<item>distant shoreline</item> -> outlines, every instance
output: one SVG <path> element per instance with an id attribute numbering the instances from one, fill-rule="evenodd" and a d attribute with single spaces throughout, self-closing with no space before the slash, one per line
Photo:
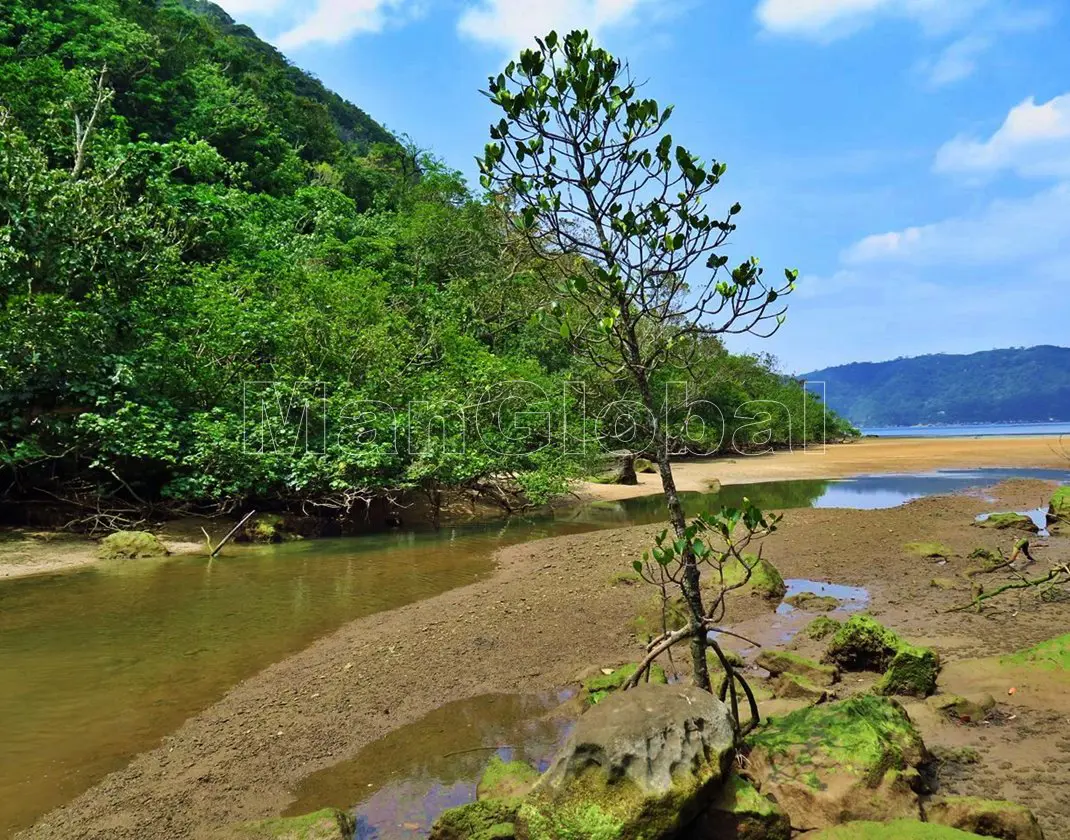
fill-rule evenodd
<path id="1" fill-rule="evenodd" d="M 931 438 L 935 437 L 950 438 L 1009 437 L 1057 437 L 1070 434 L 1070 422 L 1045 422 L 972 423 L 962 424 L 940 424 L 901 426 L 884 426 L 860 427 L 863 436 L 873 438 Z"/>
<path id="2" fill-rule="evenodd" d="M 672 469 L 679 491 L 707 492 L 717 484 L 725 485 L 803 479 L 831 479 L 870 474 L 924 472 L 941 469 L 1012 468 L 1035 468 L 1070 469 L 1070 440 L 1063 440 L 1058 433 L 1044 436 L 1012 435 L 965 436 L 933 435 L 870 437 L 852 442 L 761 454 L 677 462 Z M 575 488 L 580 498 L 594 500 L 619 500 L 662 492 L 660 478 L 657 474 L 641 474 L 637 486 L 584 483 Z"/>

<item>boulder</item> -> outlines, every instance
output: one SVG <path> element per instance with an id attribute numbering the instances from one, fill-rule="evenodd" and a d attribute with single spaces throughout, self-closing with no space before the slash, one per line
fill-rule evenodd
<path id="1" fill-rule="evenodd" d="M 744 554 L 743 560 L 751 571 L 749 580 L 743 589 L 768 600 L 779 602 L 787 592 L 787 587 L 778 569 L 769 561 L 754 555 Z M 740 562 L 734 558 L 730 558 L 723 566 L 723 577 L 725 586 L 734 586 L 746 578 L 746 570 Z M 709 588 L 720 587 L 720 581 L 715 573 L 705 571 L 704 582 Z"/>
<path id="2" fill-rule="evenodd" d="M 819 616 L 811 621 L 804 629 L 805 635 L 811 639 L 819 641 L 829 637 L 839 629 L 841 625 L 840 621 L 824 616 Z"/>
<path id="3" fill-rule="evenodd" d="M 527 763 L 520 761 L 505 762 L 496 754 L 489 762 L 477 784 L 476 795 L 478 800 L 519 798 L 527 794 L 537 781 L 539 773 Z"/>
<path id="4" fill-rule="evenodd" d="M 751 783 L 734 773 L 722 787 L 706 810 L 682 835 L 682 840 L 791 840 L 791 827 L 787 816 L 774 802 L 760 794 Z"/>
<path id="5" fill-rule="evenodd" d="M 953 552 L 949 547 L 942 543 L 930 541 L 923 541 L 921 542 L 912 542 L 905 545 L 907 550 L 926 559 L 943 559 L 951 557 Z"/>
<path id="6" fill-rule="evenodd" d="M 432 827 L 428 840 L 502 840 L 516 836 L 515 823 L 520 803 L 518 799 L 496 800 L 481 800 L 445 811 L 438 818 Z"/>
<path id="7" fill-rule="evenodd" d="M 286 525 L 285 517 L 279 514 L 265 513 L 258 513 L 251 517 L 244 525 L 238 539 L 243 542 L 266 543 L 280 543 L 289 536 Z"/>
<path id="8" fill-rule="evenodd" d="M 328 808 L 302 816 L 274 818 L 260 821 L 244 823 L 221 835 L 222 837 L 241 838 L 248 840 L 351 840 L 355 831 L 355 824 L 353 818 L 345 812 L 334 808 Z"/>
<path id="9" fill-rule="evenodd" d="M 635 473 L 646 474 L 658 474 L 658 467 L 649 460 L 642 458 L 636 458 L 634 464 Z"/>
<path id="10" fill-rule="evenodd" d="M 1017 530 L 1035 534 L 1039 532 L 1039 528 L 1029 516 L 1022 514 L 1010 512 L 991 514 L 976 522 L 977 526 L 998 530 Z"/>
<path id="11" fill-rule="evenodd" d="M 826 687 L 835 684 L 839 679 L 839 671 L 835 666 L 822 664 L 788 651 L 764 650 L 755 658 L 755 664 L 769 671 L 771 675 L 776 676 L 783 674 L 789 674 L 805 678 L 815 684 Z"/>
<path id="12" fill-rule="evenodd" d="M 853 822 L 807 835 L 808 840 L 976 840 L 978 835 L 943 826 L 919 822 L 915 820 L 897 820 L 889 823 Z"/>
<path id="13" fill-rule="evenodd" d="M 828 699 L 828 693 L 826 689 L 812 682 L 804 676 L 788 673 L 783 673 L 772 678 L 771 685 L 774 696 L 779 699 L 794 700 L 805 700 L 812 704 L 823 703 Z"/>
<path id="14" fill-rule="evenodd" d="M 808 592 L 804 592 L 783 599 L 786 604 L 801 610 L 811 612 L 832 612 L 840 606 L 840 601 L 833 597 Z"/>
<path id="15" fill-rule="evenodd" d="M 118 531 L 107 536 L 101 540 L 97 554 L 103 559 L 134 559 L 164 556 L 168 555 L 169 551 L 155 534 L 143 531 Z"/>
<path id="16" fill-rule="evenodd" d="M 885 672 L 874 688 L 876 693 L 886 695 L 904 695 L 925 698 L 932 694 L 936 688 L 940 665 L 938 656 L 932 649 L 913 646 L 903 643 L 896 652 Z"/>
<path id="17" fill-rule="evenodd" d="M 693 687 L 643 684 L 627 692 L 614 692 L 584 714 L 547 771 L 521 805 L 517 817 L 518 835 L 534 840 L 565 840 L 569 838 L 612 838 L 622 840 L 657 840 L 674 836 L 700 814 L 727 779 L 734 757 L 734 735 L 730 711 L 712 695 Z"/>
<path id="18" fill-rule="evenodd" d="M 875 671 L 884 674 L 874 689 L 880 694 L 901 694 L 924 697 L 934 693 L 940 665 L 936 651 L 911 645 L 903 640 L 895 633 L 868 616 L 854 616 L 839 628 L 832 638 L 824 659 L 846 671 Z"/>
<path id="19" fill-rule="evenodd" d="M 1043 840 L 1043 833 L 1035 816 L 1028 808 L 1017 804 L 1003 801 L 986 800 L 972 797 L 949 797 L 929 804 L 926 808 L 926 817 L 929 823 L 960 829 L 985 837 L 999 838 L 1003 840 Z"/>
<path id="20" fill-rule="evenodd" d="M 930 586 L 939 589 L 946 591 L 951 591 L 958 588 L 958 582 L 953 578 L 935 577 L 930 582 Z"/>
<path id="21" fill-rule="evenodd" d="M 1062 486 L 1054 493 L 1050 501 L 1047 516 L 1048 529 L 1052 531 L 1061 529 L 1070 526 L 1070 486 Z"/>
<path id="22" fill-rule="evenodd" d="M 598 703 L 611 693 L 619 690 L 624 684 L 635 672 L 638 666 L 634 663 L 630 663 L 611 670 L 604 669 L 610 673 L 601 673 L 582 682 L 583 696 L 585 705 L 594 705 Z M 664 685 L 668 682 L 667 677 L 663 669 L 656 664 L 651 666 L 649 674 L 649 683 Z"/>
<path id="23" fill-rule="evenodd" d="M 773 718 L 749 735 L 749 771 L 762 794 L 772 797 L 788 814 L 792 825 L 819 829 L 850 820 L 916 818 L 919 813 L 919 798 L 912 788 L 918 779 L 917 766 L 927 758 L 924 744 L 903 708 L 896 701 L 871 695 L 862 695 L 839 702 L 803 709 L 780 718 Z"/>

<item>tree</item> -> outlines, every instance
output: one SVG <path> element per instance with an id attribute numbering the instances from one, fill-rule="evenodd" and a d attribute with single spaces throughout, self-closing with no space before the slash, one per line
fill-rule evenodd
<path id="1" fill-rule="evenodd" d="M 706 660 L 708 611 L 703 604 L 697 527 L 689 526 L 675 486 L 670 459 L 670 436 L 651 385 L 656 372 L 670 365 L 688 366 L 701 338 L 742 333 L 771 336 L 784 320 L 783 296 L 792 291 L 798 272 L 786 270 L 784 283 L 768 284 L 755 257 L 730 270 L 722 252 L 742 207 L 737 202 L 720 219 L 707 212 L 707 198 L 727 171 L 725 163 L 706 163 L 675 142 L 666 129 L 672 110 L 641 96 L 627 65 L 596 45 L 585 31 L 573 31 L 562 39 L 553 31 L 490 81 L 486 95 L 503 113 L 479 162 L 484 187 L 513 197 L 517 224 L 545 259 L 570 265 L 566 283 L 552 283 L 553 309 L 574 346 L 600 367 L 628 375 L 654 423 L 654 442 L 670 524 L 675 535 L 673 554 L 681 568 L 679 583 L 688 610 L 693 679 L 700 688 L 711 689 Z M 762 515 L 753 511 L 746 514 L 757 527 Z"/>

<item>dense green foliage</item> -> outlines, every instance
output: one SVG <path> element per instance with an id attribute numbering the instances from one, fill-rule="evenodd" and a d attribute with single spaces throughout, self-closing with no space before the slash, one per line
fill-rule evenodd
<path id="1" fill-rule="evenodd" d="M 1031 348 L 995 350 L 966 355 L 929 355 L 877 363 L 857 363 L 806 373 L 803 378 L 827 383 L 827 401 L 832 409 L 862 426 L 888 426 L 932 424 L 1070 421 L 1070 348 L 1039 346 Z"/>
<path id="2" fill-rule="evenodd" d="M 499 202 L 472 195 L 458 174 L 408 147 L 210 4 L 172 0 L 11 0 L 0 9 L 0 464 L 8 499 L 44 492 L 146 503 L 211 505 L 252 500 L 307 501 L 336 508 L 396 490 L 486 486 L 503 475 L 534 500 L 548 496 L 588 469 L 589 446 L 559 446 L 564 428 L 579 429 L 580 394 L 565 382 L 587 382 L 586 415 L 627 394 L 607 374 L 583 367 L 566 337 L 535 316 L 546 303 L 534 260 Z M 740 404 L 756 397 L 801 407 L 805 394 L 761 359 L 732 357 L 711 341 L 705 380 L 691 396 L 712 399 L 732 424 Z M 770 420 L 774 440 L 784 439 L 787 426 Z"/>

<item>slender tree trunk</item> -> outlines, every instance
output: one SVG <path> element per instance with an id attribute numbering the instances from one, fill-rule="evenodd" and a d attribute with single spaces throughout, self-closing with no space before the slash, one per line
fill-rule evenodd
<path id="1" fill-rule="evenodd" d="M 712 691 L 707 662 L 707 638 L 701 629 L 704 612 L 701 589 L 701 577 L 696 559 L 688 545 L 682 559 L 683 576 L 682 587 L 692 627 L 696 631 L 691 641 L 692 677 L 694 684 L 703 690 Z M 675 484 L 670 458 L 668 433 L 660 421 L 658 409 L 654 402 L 645 373 L 642 369 L 636 369 L 635 375 L 644 405 L 654 419 L 655 437 L 658 465 L 671 526 L 677 537 L 683 538 L 686 530 L 686 518 Z"/>

